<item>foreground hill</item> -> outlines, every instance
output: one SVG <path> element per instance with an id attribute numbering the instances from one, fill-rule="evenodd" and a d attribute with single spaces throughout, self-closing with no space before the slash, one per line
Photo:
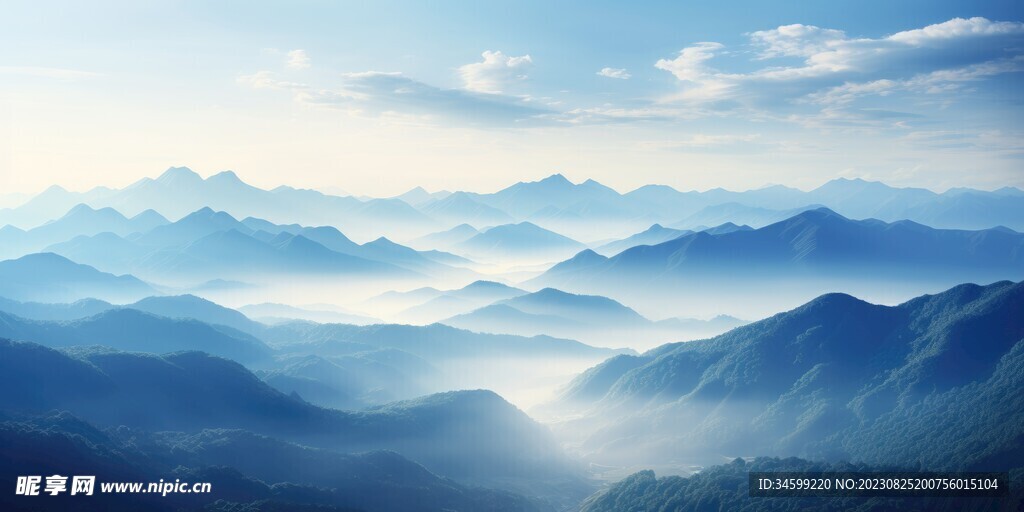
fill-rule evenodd
<path id="1" fill-rule="evenodd" d="M 275 510 L 331 512 L 408 510 L 412 509 L 429 511 L 472 510 L 528 511 L 541 509 L 534 501 L 506 492 L 467 487 L 439 476 L 393 452 L 379 451 L 352 455 L 305 447 L 241 430 L 212 429 L 190 434 L 175 432 L 150 433 L 125 427 L 104 431 L 65 412 L 0 423 L 0 478 L 12 481 L 27 471 L 49 474 L 97 475 L 96 494 L 87 498 L 67 495 L 28 497 L 5 493 L 0 499 L 4 511 L 38 510 L 43 498 L 49 507 L 92 511 Z M 100 494 L 100 482 L 132 481 L 144 482 L 160 478 L 190 482 L 212 482 L 211 494 Z"/>
<path id="2" fill-rule="evenodd" d="M 100 426 L 122 425 L 152 431 L 172 430 L 190 432 L 211 428 L 241 429 L 319 447 L 349 452 L 383 449 L 395 450 L 442 475 L 480 483 L 502 481 L 542 484 L 548 478 L 571 484 L 575 473 L 547 431 L 514 407 L 489 391 L 466 391 L 442 393 L 359 412 L 349 412 L 320 408 L 275 390 L 237 363 L 198 352 L 182 352 L 160 356 L 133 354 L 100 349 L 80 349 L 68 354 L 31 343 L 0 341 L 0 383 L 8 392 L 0 400 L 0 410 L 15 413 L 38 413 L 61 408 Z"/>
<path id="3" fill-rule="evenodd" d="M 595 460 L 650 463 L 673 460 L 709 461 L 728 454 L 789 455 L 830 459 L 853 459 L 875 464 L 918 464 L 936 470 L 976 470 L 1014 467 L 1023 455 L 1019 441 L 1024 435 L 1024 399 L 1018 391 L 1024 380 L 1024 283 L 1000 282 L 989 286 L 961 285 L 940 294 L 920 297 L 895 307 L 873 305 L 843 294 L 828 294 L 798 308 L 706 340 L 665 345 L 637 357 L 621 356 L 585 372 L 566 391 L 560 407 L 586 411 L 584 418 L 565 425 L 565 433 L 584 440 L 583 447 Z"/>
<path id="4" fill-rule="evenodd" d="M 1019 508 L 1024 495 L 1020 489 L 1021 477 L 1019 472 L 1014 474 L 1016 489 L 1006 498 L 767 498 L 748 496 L 748 473 L 752 471 L 775 472 L 855 471 L 862 472 L 893 470 L 898 468 L 842 463 L 834 464 L 818 463 L 792 458 L 784 459 L 758 458 L 750 462 L 736 458 L 732 463 L 710 467 L 689 477 L 670 476 L 657 479 L 653 471 L 644 471 L 636 473 L 586 499 L 580 507 L 580 512 L 701 511 L 707 510 L 738 511 L 768 510 L 791 512 L 838 512 L 852 510 L 867 512 L 884 512 L 894 510 L 922 510 L 948 512 L 971 510 L 1013 510 Z M 902 468 L 911 472 L 916 468 Z"/>

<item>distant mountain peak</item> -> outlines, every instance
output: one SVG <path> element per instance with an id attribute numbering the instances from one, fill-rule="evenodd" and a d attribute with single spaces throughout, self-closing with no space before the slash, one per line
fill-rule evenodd
<path id="1" fill-rule="evenodd" d="M 242 184 L 243 182 L 237 175 L 234 171 L 229 170 L 225 170 L 214 175 L 207 179 L 207 181 L 224 182 Z"/>
<path id="2" fill-rule="evenodd" d="M 190 181 L 201 181 L 202 179 L 199 175 L 187 167 L 170 167 L 155 180 L 164 183 L 180 183 Z"/>

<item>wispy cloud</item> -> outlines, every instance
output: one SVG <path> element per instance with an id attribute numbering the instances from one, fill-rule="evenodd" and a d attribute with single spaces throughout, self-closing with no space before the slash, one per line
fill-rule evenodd
<path id="1" fill-rule="evenodd" d="M 596 73 L 597 75 L 609 78 L 628 80 L 632 75 L 625 70 L 627 69 L 606 67 Z"/>
<path id="2" fill-rule="evenodd" d="M 458 71 L 467 90 L 484 93 L 497 94 L 505 92 L 509 84 L 516 81 L 521 81 L 527 78 L 526 71 L 533 63 L 531 55 L 515 56 L 509 56 L 499 51 L 484 51 L 482 55 L 483 61 L 467 64 L 459 67 Z"/>
<path id="3" fill-rule="evenodd" d="M 555 122 L 556 112 L 522 98 L 492 93 L 481 93 L 457 89 L 443 89 L 407 77 L 400 73 L 374 71 L 343 74 L 336 87 L 322 88 L 280 79 L 276 73 L 261 71 L 250 75 L 239 77 L 238 83 L 254 88 L 290 92 L 297 103 L 305 106 L 340 110 L 355 114 L 403 114 L 416 116 L 422 123 L 442 119 L 456 119 L 472 125 L 501 126 L 533 126 Z"/>
<path id="4" fill-rule="evenodd" d="M 837 116 L 843 112 L 837 108 L 868 96 L 887 96 L 898 92 L 932 94 L 955 91 L 964 83 L 1022 70 L 1021 56 L 1024 52 L 1024 23 L 991 21 L 984 18 L 957 19 L 878 38 L 851 38 L 844 31 L 799 24 L 787 25 L 748 34 L 751 44 L 758 49 L 754 62 L 799 58 L 798 65 L 767 65 L 741 73 L 725 71 L 712 66 L 713 58 L 729 49 L 717 42 L 701 42 L 685 48 L 674 58 L 657 60 L 655 67 L 672 73 L 680 82 L 680 90 L 666 100 L 685 102 L 728 101 L 731 105 L 759 109 L 774 110 L 800 104 L 817 104 L 831 108 L 831 114 Z"/>
<path id="5" fill-rule="evenodd" d="M 287 52 L 287 62 L 286 66 L 290 69 L 297 70 L 308 69 L 311 65 L 311 60 L 305 50 L 299 49 L 298 49 Z"/>

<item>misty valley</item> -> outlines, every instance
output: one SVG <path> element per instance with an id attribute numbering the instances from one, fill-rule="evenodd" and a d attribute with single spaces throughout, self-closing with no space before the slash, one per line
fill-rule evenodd
<path id="1" fill-rule="evenodd" d="M 75 192 L 56 186 L 0 208 L 0 478 L 12 482 L 24 474 L 96 475 L 101 481 L 210 481 L 211 494 L 58 496 L 37 498 L 0 493 L 0 510 L 36 510 L 40 502 L 76 510 L 351 511 L 893 510 L 1017 510 L 1024 493 L 1024 191 L 1014 188 L 937 192 L 841 178 L 809 191 L 779 185 L 744 191 L 685 192 L 654 183 L 623 194 L 592 179 L 577 184 L 559 175 L 490 192 L 413 190 L 393 198 L 356 197 L 285 186 L 262 190 L 228 170 L 205 178 L 185 167 L 175 167 L 127 186 Z M 752 471 L 890 471 L 1007 471 L 1014 488 L 1003 498 L 749 498 L 747 474 Z"/>

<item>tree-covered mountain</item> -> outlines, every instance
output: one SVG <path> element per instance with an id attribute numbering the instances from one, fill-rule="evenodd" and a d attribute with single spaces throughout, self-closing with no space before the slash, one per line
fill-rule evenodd
<path id="1" fill-rule="evenodd" d="M 1024 380 L 1024 283 L 999 282 L 988 286 L 961 285 L 939 294 L 924 296 L 893 307 L 869 304 L 844 294 L 828 294 L 798 308 L 706 340 L 665 345 L 633 358 L 621 356 L 585 372 L 565 392 L 561 405 L 567 410 L 586 411 L 582 419 L 563 425 L 595 460 L 620 462 L 690 460 L 698 463 L 726 455 L 792 455 L 821 459 L 853 459 L 875 464 L 919 464 L 934 470 L 974 470 L 1016 467 L 1022 455 L 1020 440 L 1024 434 L 1024 403 L 1018 390 Z"/>
<path id="2" fill-rule="evenodd" d="M 32 341 L 54 347 L 102 345 L 122 350 L 137 352 L 160 353 L 184 350 L 200 350 L 249 364 L 265 363 L 269 360 L 272 350 L 260 340 L 250 335 L 227 326 L 208 324 L 192 318 L 170 318 L 130 308 L 113 308 L 89 317 L 63 322 L 24 319 L 0 310 L 0 337 Z"/>
<path id="3" fill-rule="evenodd" d="M 124 426 L 103 430 L 64 412 L 32 417 L 5 418 L 0 424 L 0 478 L 11 482 L 28 470 L 47 475 L 97 475 L 96 489 L 93 496 L 17 496 L 9 492 L 0 497 L 0 508 L 13 511 L 38 510 L 41 505 L 88 511 L 180 510 L 313 511 L 321 512 L 410 510 L 441 511 L 456 510 L 463 511 L 486 510 L 522 511 L 543 510 L 541 503 L 511 493 L 464 486 L 436 475 L 396 453 L 384 451 L 350 454 L 305 447 L 242 430 L 210 429 L 194 433 L 164 432 L 156 434 Z M 101 482 L 152 482 L 162 478 L 166 481 L 211 482 L 210 494 L 105 494 L 98 492 Z"/>
<path id="4" fill-rule="evenodd" d="M 321 408 L 277 391 L 237 363 L 198 352 L 181 352 L 159 356 L 118 352 L 107 349 L 83 349 L 61 352 L 32 343 L 2 340 L 0 346 L 0 383 L 8 392 L 0 400 L 0 410 L 12 413 L 38 414 L 58 408 L 101 426 L 125 426 L 152 431 L 168 430 L 193 432 L 209 428 L 241 429 L 317 447 L 347 452 L 392 449 L 441 475 L 479 483 L 509 481 L 511 486 L 557 480 L 579 492 L 585 487 L 546 429 L 490 391 L 463 391 L 438 394 L 355 412 Z"/>
<path id="5" fill-rule="evenodd" d="M 585 500 L 580 507 L 580 512 L 642 512 L 665 511 L 692 512 L 768 510 L 782 512 L 840 511 L 883 512 L 895 510 L 924 510 L 942 512 L 1000 510 L 1018 510 L 1024 503 L 1024 496 L 1019 487 L 1023 477 L 1019 472 L 1013 473 L 1012 480 L 1017 488 L 1006 498 L 925 498 L 801 497 L 749 497 L 748 473 L 753 472 L 871 472 L 909 468 L 884 467 L 844 463 L 817 463 L 794 458 L 758 458 L 748 462 L 738 458 L 730 463 L 709 467 L 689 477 L 671 476 L 659 478 L 650 470 L 638 472 L 596 493 Z"/>

